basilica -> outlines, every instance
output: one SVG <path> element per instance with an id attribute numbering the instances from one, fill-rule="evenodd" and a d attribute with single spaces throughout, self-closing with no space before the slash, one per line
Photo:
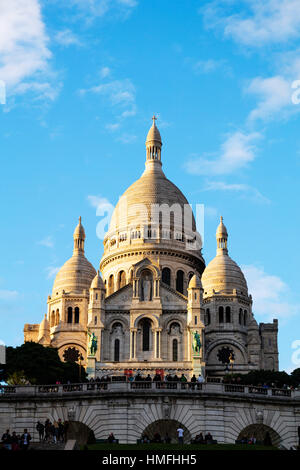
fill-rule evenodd
<path id="1" fill-rule="evenodd" d="M 25 324 L 23 340 L 57 348 L 62 361 L 77 361 L 85 366 L 90 377 L 121 376 L 139 373 L 143 375 L 168 374 L 219 377 L 230 371 L 244 373 L 257 369 L 278 370 L 278 322 L 257 324 L 252 309 L 252 296 L 248 291 L 247 282 L 240 268 L 229 256 L 229 236 L 222 217 L 216 231 L 216 256 L 206 266 L 202 253 L 201 239 L 191 207 L 183 194 L 165 175 L 162 169 L 162 141 L 154 118 L 146 140 L 146 159 L 144 173 L 123 194 L 114 210 L 104 241 L 104 252 L 97 272 L 85 256 L 86 234 L 80 218 L 73 235 L 74 241 L 73 254 L 60 269 L 55 279 L 52 291 L 47 300 L 47 312 L 40 324 Z"/>

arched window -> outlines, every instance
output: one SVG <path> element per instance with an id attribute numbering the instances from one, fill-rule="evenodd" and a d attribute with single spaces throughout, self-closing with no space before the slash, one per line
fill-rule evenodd
<path id="1" fill-rule="evenodd" d="M 51 314 L 50 321 L 50 327 L 56 326 L 55 325 L 55 311 L 53 310 Z"/>
<path id="2" fill-rule="evenodd" d="M 210 310 L 208 307 L 206 310 L 206 323 L 207 327 L 209 325 L 211 321 L 210 316 Z"/>
<path id="3" fill-rule="evenodd" d="M 247 310 L 244 310 L 244 326 L 248 325 L 247 324 Z"/>
<path id="4" fill-rule="evenodd" d="M 124 271 L 120 271 L 118 276 L 118 280 L 119 288 L 120 289 L 126 285 L 126 276 Z"/>
<path id="5" fill-rule="evenodd" d="M 142 323 L 142 347 L 143 351 L 149 351 L 150 349 L 150 328 L 151 324 L 149 320 L 148 319 L 144 319 Z"/>
<path id="6" fill-rule="evenodd" d="M 171 284 L 171 270 L 168 268 L 166 267 L 162 269 L 162 282 L 170 286 Z"/>
<path id="7" fill-rule="evenodd" d="M 119 339 L 115 339 L 114 346 L 114 360 L 115 362 L 119 362 L 120 360 L 120 341 Z"/>
<path id="8" fill-rule="evenodd" d="M 243 313 L 242 309 L 239 309 L 239 324 L 242 325 L 242 321 Z"/>
<path id="9" fill-rule="evenodd" d="M 108 282 L 108 295 L 111 295 L 114 291 L 114 276 L 112 275 L 110 275 Z"/>
<path id="10" fill-rule="evenodd" d="M 72 323 L 73 321 L 73 314 L 72 307 L 68 307 L 68 311 L 66 312 L 68 312 L 67 317 L 67 323 Z"/>
<path id="11" fill-rule="evenodd" d="M 176 280 L 176 290 L 181 293 L 183 293 L 184 287 L 184 272 L 182 270 L 178 270 L 180 271 L 177 271 Z"/>
<path id="12" fill-rule="evenodd" d="M 74 321 L 75 323 L 79 323 L 79 308 L 77 307 L 75 307 L 75 315 L 74 315 L 75 317 Z"/>
<path id="13" fill-rule="evenodd" d="M 55 325 L 58 325 L 60 320 L 59 309 L 58 310 L 57 308 L 56 313 Z"/>
<path id="14" fill-rule="evenodd" d="M 225 311 L 226 323 L 230 323 L 231 321 L 231 310 L 229 306 L 227 306 Z"/>
<path id="15" fill-rule="evenodd" d="M 224 310 L 223 306 L 220 306 L 219 309 L 219 323 L 224 323 Z"/>
<path id="16" fill-rule="evenodd" d="M 172 360 L 177 362 L 178 360 L 178 341 L 177 339 L 173 339 L 172 346 Z"/>

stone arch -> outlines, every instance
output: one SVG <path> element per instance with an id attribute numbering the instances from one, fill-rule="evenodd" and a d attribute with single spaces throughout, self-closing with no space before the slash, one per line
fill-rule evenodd
<path id="1" fill-rule="evenodd" d="M 142 271 L 148 269 L 152 272 L 153 276 L 154 277 L 152 278 L 156 280 L 160 278 L 160 270 L 155 266 L 149 262 L 147 263 L 141 263 L 134 271 L 134 277 L 138 278 L 139 277 L 140 277 Z"/>
<path id="2" fill-rule="evenodd" d="M 85 424 L 79 421 L 68 421 L 67 438 L 67 440 L 76 440 L 77 444 L 80 446 L 87 444 L 94 444 L 96 441 L 94 433 L 94 431 L 89 427 Z"/>
<path id="3" fill-rule="evenodd" d="M 142 434 L 147 434 L 150 440 L 152 440 L 155 434 L 158 432 L 163 440 L 166 436 L 167 433 L 170 438 L 172 443 L 178 443 L 177 430 L 179 427 L 183 429 L 184 433 L 183 437 L 184 443 L 190 443 L 191 439 L 191 434 L 187 427 L 180 422 L 176 420 L 170 419 L 160 419 L 153 422 L 147 426 L 144 430 Z"/>
<path id="4" fill-rule="evenodd" d="M 159 321 L 157 317 L 155 315 L 151 314 L 142 314 L 136 318 L 134 322 L 134 327 L 137 328 L 139 323 L 142 319 L 147 318 L 151 321 L 153 322 L 154 329 L 155 328 L 159 328 Z"/>
<path id="5" fill-rule="evenodd" d="M 120 289 L 125 286 L 127 282 L 126 278 L 126 274 L 124 270 L 123 269 L 119 271 L 117 275 L 117 289 Z"/>
<path id="6" fill-rule="evenodd" d="M 206 360 L 208 363 L 208 360 L 209 356 L 213 349 L 217 348 L 216 347 L 225 345 L 232 346 L 239 350 L 241 353 L 245 364 L 247 364 L 248 360 L 248 353 L 246 349 L 243 345 L 232 339 L 227 338 L 229 339 L 224 338 L 213 342 L 207 347 L 205 355 Z"/>
<path id="7" fill-rule="evenodd" d="M 262 423 L 255 423 L 247 426 L 242 430 L 240 432 L 238 436 L 237 441 L 243 439 L 244 437 L 248 439 L 252 437 L 256 438 L 257 442 L 263 444 L 267 433 L 269 434 L 271 443 L 274 446 L 278 447 L 281 441 L 281 437 L 275 430 L 268 426 Z"/>
<path id="8" fill-rule="evenodd" d="M 170 268 L 166 266 L 162 269 L 162 282 L 170 286 L 171 286 L 172 278 L 172 272 Z"/>
<path id="9" fill-rule="evenodd" d="M 124 331 L 128 329 L 129 327 L 128 321 L 124 317 L 118 316 L 117 315 L 106 325 L 107 330 L 112 331 L 112 328 L 115 323 L 121 323 L 122 327 L 123 327 Z"/>

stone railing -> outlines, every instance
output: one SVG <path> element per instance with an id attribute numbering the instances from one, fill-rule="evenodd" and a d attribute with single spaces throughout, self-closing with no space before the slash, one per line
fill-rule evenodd
<path id="1" fill-rule="evenodd" d="M 96 395 L 99 393 L 112 392 L 133 393 L 136 391 L 156 393 L 160 392 L 165 393 L 187 393 L 191 394 L 200 393 L 215 394 L 244 395 L 253 396 L 274 397 L 282 399 L 300 399 L 300 390 L 296 390 L 269 388 L 232 384 L 212 383 L 184 382 L 153 382 L 141 381 L 127 382 L 123 381 L 103 382 L 92 382 L 73 384 L 40 385 L 34 386 L 30 385 L 22 386 L 0 386 L 0 399 L 8 397 L 16 398 L 20 396 L 32 397 L 37 396 L 52 396 L 59 397 L 71 395 L 75 397 L 83 394 Z"/>

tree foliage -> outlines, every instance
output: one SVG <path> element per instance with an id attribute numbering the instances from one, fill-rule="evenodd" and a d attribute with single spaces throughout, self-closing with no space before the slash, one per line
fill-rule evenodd
<path id="1" fill-rule="evenodd" d="M 57 349 L 50 347 L 45 347 L 37 343 L 31 342 L 27 342 L 18 347 L 6 347 L 6 359 L 7 363 L 4 367 L 3 379 L 12 383 L 18 381 L 18 377 L 23 384 L 26 380 L 32 384 L 53 384 L 59 381 L 60 383 L 75 382 L 79 382 L 80 374 L 80 366 L 76 363 L 62 362 L 59 357 Z M 86 380 L 86 374 L 85 369 L 81 366 L 81 381 Z"/>

